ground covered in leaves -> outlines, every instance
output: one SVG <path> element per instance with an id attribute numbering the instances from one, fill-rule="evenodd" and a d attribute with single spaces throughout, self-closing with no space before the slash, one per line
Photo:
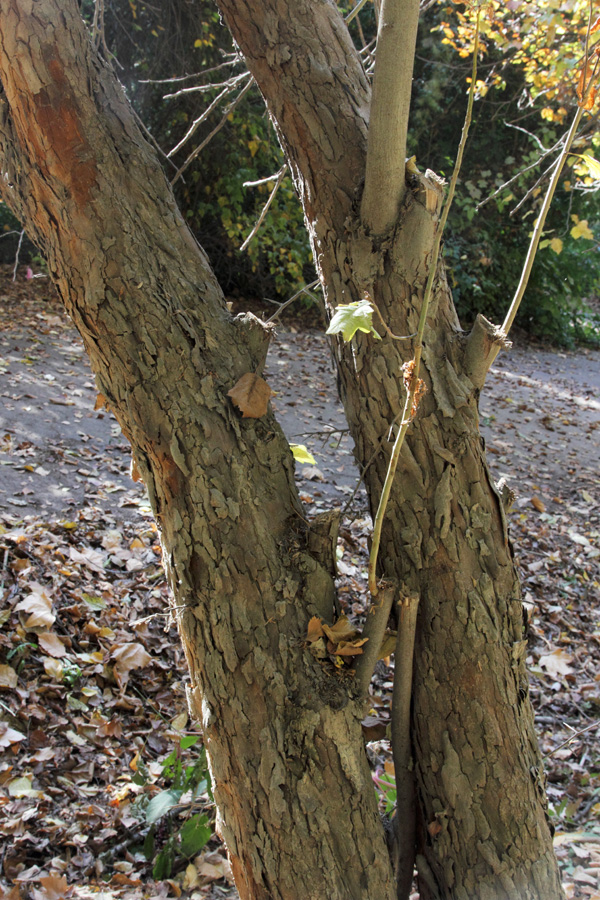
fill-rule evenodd
<path id="1" fill-rule="evenodd" d="M 185 664 L 170 617 L 157 533 L 141 486 L 129 480 L 129 449 L 112 417 L 94 406 L 96 392 L 78 339 L 43 279 L 11 281 L 6 272 L 0 282 L 0 690 L 0 896 L 43 898 L 235 897 L 224 851 L 210 829 L 213 814 L 205 759 L 194 728 L 187 717 Z M 529 663 L 538 731 L 547 766 L 549 798 L 567 896 L 600 899 L 600 548 L 600 368 L 598 351 L 564 353 L 526 346 L 498 360 L 480 405 L 491 464 L 517 494 L 511 522 L 521 568 L 530 623 Z M 339 545 L 340 598 L 348 616 L 361 616 L 365 598 L 366 544 L 370 526 L 350 452 L 350 446 L 322 334 L 289 319 L 274 343 L 265 377 L 278 393 L 273 402 L 291 442 L 306 444 L 316 457 L 317 466 L 297 465 L 302 498 L 315 512 L 337 503 L 348 508 Z M 368 746 L 383 804 L 393 796 L 388 744 L 378 740 Z M 386 720 L 394 670 L 380 663 L 373 698 L 372 717 Z"/>

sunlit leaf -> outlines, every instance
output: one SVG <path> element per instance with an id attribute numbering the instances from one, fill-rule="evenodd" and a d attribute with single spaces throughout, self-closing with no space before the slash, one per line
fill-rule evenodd
<path id="1" fill-rule="evenodd" d="M 43 660 L 44 669 L 47 674 L 56 681 L 61 681 L 64 673 L 64 668 L 61 662 L 57 659 L 48 657 Z"/>
<path id="2" fill-rule="evenodd" d="M 594 236 L 593 233 L 589 227 L 587 220 L 580 220 L 575 216 L 572 217 L 576 221 L 575 225 L 571 228 L 570 233 L 574 239 L 583 238 L 590 240 L 594 240 Z"/>
<path id="3" fill-rule="evenodd" d="M 115 661 L 115 670 L 118 675 L 127 680 L 130 671 L 137 668 L 142 668 L 146 666 L 151 662 L 152 658 L 140 643 L 128 643 L 115 648 L 112 652 L 112 657 Z"/>
<path id="4" fill-rule="evenodd" d="M 33 592 L 16 605 L 15 609 L 26 611 L 29 615 L 23 626 L 27 629 L 42 628 L 50 628 L 54 622 L 56 617 L 52 612 L 52 602 L 50 597 L 41 585 L 33 583 L 30 586 Z"/>
<path id="5" fill-rule="evenodd" d="M 151 824 L 155 822 L 166 814 L 178 804 L 182 794 L 181 790 L 172 788 L 161 792 L 154 797 L 147 806 L 145 813 L 147 823 Z"/>
<path id="6" fill-rule="evenodd" d="M 557 254 L 561 253 L 563 249 L 563 242 L 560 238 L 556 237 L 549 241 L 550 248 Z"/>
<path id="7" fill-rule="evenodd" d="M 341 333 L 344 341 L 349 342 L 358 331 L 371 334 L 377 339 L 381 339 L 372 323 L 374 310 L 372 304 L 366 299 L 349 304 L 338 306 L 325 334 L 332 334 Z"/>
<path id="8" fill-rule="evenodd" d="M 545 669 L 549 675 L 555 678 L 573 673 L 573 669 L 570 664 L 573 662 L 573 657 L 560 648 L 550 653 L 539 658 L 538 662 L 539 666 Z"/>
<path id="9" fill-rule="evenodd" d="M 308 450 L 305 445 L 297 444 L 290 444 L 290 448 L 294 457 L 298 462 L 316 465 L 316 461 L 312 454 Z"/>
<path id="10" fill-rule="evenodd" d="M 600 161 L 588 154 L 573 154 L 583 161 L 590 176 L 595 180 L 600 180 Z"/>
<path id="11" fill-rule="evenodd" d="M 69 887 L 66 877 L 53 874 L 40 877 L 40 883 L 42 887 L 45 900 L 64 900 L 69 891 Z"/>

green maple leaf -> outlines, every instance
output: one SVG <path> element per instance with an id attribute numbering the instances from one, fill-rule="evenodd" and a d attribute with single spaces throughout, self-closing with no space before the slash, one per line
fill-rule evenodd
<path id="1" fill-rule="evenodd" d="M 341 332 L 343 339 L 347 342 L 351 341 L 357 331 L 372 334 L 377 340 L 382 339 L 373 326 L 372 319 L 374 309 L 368 300 L 364 299 L 357 302 L 338 306 L 325 334 L 335 334 Z"/>

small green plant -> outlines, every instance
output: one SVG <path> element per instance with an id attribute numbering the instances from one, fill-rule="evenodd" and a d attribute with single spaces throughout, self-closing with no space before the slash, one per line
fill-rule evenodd
<path id="1" fill-rule="evenodd" d="M 151 795 L 154 781 L 147 766 L 140 760 L 132 780 L 145 790 L 134 803 L 134 812 L 150 827 L 145 839 L 142 850 L 147 860 L 153 861 L 153 876 L 158 880 L 169 878 L 178 859 L 188 860 L 199 852 L 213 835 L 213 828 L 206 812 L 192 812 L 198 800 L 207 794 L 212 802 L 212 792 L 205 749 L 201 748 L 199 753 L 193 759 L 187 753 L 200 739 L 198 735 L 183 736 L 176 747 L 161 763 L 161 771 L 158 778 L 164 781 L 167 786 L 157 794 Z M 181 822 L 183 812 L 193 813 Z M 185 805 L 181 800 L 185 797 Z"/>
<path id="2" fill-rule="evenodd" d="M 390 815 L 396 808 L 397 793 L 395 776 L 387 772 L 376 771 L 372 776 L 379 802 L 382 807 L 385 814 Z"/>

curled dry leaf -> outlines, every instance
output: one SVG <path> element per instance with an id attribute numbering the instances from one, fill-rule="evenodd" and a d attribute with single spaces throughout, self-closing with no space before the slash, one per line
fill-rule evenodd
<path id="1" fill-rule="evenodd" d="M 573 657 L 561 649 L 557 649 L 549 654 L 540 657 L 538 662 L 540 667 L 544 668 L 549 675 L 556 678 L 574 673 L 574 671 L 570 664 L 573 662 Z"/>
<path id="2" fill-rule="evenodd" d="M 234 404 L 242 413 L 242 417 L 259 418 L 267 413 L 269 399 L 275 394 L 264 379 L 255 373 L 245 373 L 227 394 Z"/>
<path id="3" fill-rule="evenodd" d="M 56 617 L 52 612 L 52 602 L 50 596 L 40 584 L 32 583 L 30 586 L 32 592 L 16 605 L 15 609 L 24 611 L 30 614 L 24 624 L 25 629 L 46 628 L 51 627 L 54 622 Z"/>
<path id="4" fill-rule="evenodd" d="M 129 643 L 116 647 L 112 652 L 112 657 L 115 661 L 115 673 L 121 683 L 125 683 L 128 679 L 130 671 L 137 668 L 143 668 L 151 662 L 152 658 L 140 643 Z"/>
<path id="5" fill-rule="evenodd" d="M 323 630 L 329 639 L 334 644 L 338 644 L 342 642 L 352 641 L 359 635 L 346 616 L 340 616 L 333 626 L 324 623 L 322 624 Z"/>
<path id="6" fill-rule="evenodd" d="M 324 631 L 319 617 L 313 616 L 309 621 L 306 640 L 311 643 L 316 641 L 324 635 Z"/>
<path id="7" fill-rule="evenodd" d="M 57 635 L 51 632 L 48 632 L 38 635 L 38 642 L 42 649 L 52 657 L 59 658 L 66 655 L 67 651 L 66 647 Z"/>
<path id="8" fill-rule="evenodd" d="M 360 638 L 352 641 L 341 641 L 332 648 L 331 652 L 336 656 L 350 656 L 361 655 L 363 652 L 362 646 L 369 638 Z"/>
<path id="9" fill-rule="evenodd" d="M 12 744 L 17 743 L 26 739 L 25 735 L 12 728 L 6 723 L 0 721 L 0 748 L 7 748 Z"/>
<path id="10" fill-rule="evenodd" d="M 0 664 L 0 689 L 13 689 L 17 686 L 18 676 L 16 671 L 10 665 Z"/>
<path id="11" fill-rule="evenodd" d="M 543 513 L 546 509 L 545 505 L 541 499 L 534 495 L 531 499 L 531 504 L 538 512 Z"/>

